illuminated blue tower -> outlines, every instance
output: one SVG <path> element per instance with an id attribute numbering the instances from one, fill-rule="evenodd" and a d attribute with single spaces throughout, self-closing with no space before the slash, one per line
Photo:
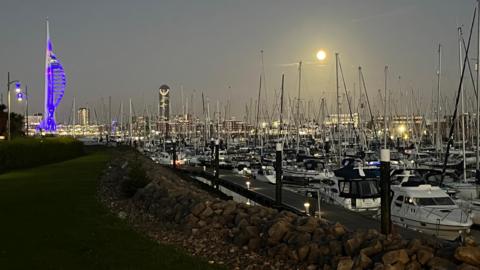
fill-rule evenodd
<path id="1" fill-rule="evenodd" d="M 55 132 L 57 128 L 55 120 L 55 111 L 64 95 L 66 84 L 66 78 L 64 70 L 60 62 L 53 52 L 53 46 L 50 39 L 49 28 L 49 23 L 47 18 L 46 27 L 46 50 L 45 73 L 45 104 L 43 120 L 38 128 L 48 132 Z"/>

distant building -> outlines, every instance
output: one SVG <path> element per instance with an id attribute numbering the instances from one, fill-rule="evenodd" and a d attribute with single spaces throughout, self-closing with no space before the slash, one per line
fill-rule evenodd
<path id="1" fill-rule="evenodd" d="M 77 112 L 77 116 L 78 124 L 82 126 L 88 126 L 90 123 L 90 110 L 87 108 L 79 108 Z"/>
<path id="2" fill-rule="evenodd" d="M 170 119 L 170 106 L 169 102 L 170 87 L 166 85 L 162 85 L 159 89 L 159 103 L 160 117 L 160 121 L 169 121 Z"/>

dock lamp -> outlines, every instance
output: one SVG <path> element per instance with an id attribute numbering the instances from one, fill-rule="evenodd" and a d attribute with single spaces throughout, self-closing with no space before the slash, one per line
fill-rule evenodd
<path id="1" fill-rule="evenodd" d="M 247 189 L 250 190 L 250 186 L 251 182 L 250 181 L 246 181 Z"/>
<path id="2" fill-rule="evenodd" d="M 310 215 L 309 212 L 310 204 L 308 201 L 304 203 L 305 211 L 306 215 L 309 216 Z"/>

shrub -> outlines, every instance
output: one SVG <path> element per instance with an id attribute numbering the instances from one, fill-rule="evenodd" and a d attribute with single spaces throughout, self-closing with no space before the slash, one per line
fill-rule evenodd
<path id="1" fill-rule="evenodd" d="M 130 198 L 135 194 L 137 190 L 144 187 L 148 184 L 149 180 L 148 179 L 145 171 L 142 167 L 140 160 L 137 158 L 130 162 L 128 177 L 124 178 L 121 184 L 121 190 L 124 196 Z"/>
<path id="2" fill-rule="evenodd" d="M 14 169 L 21 169 L 57 162 L 73 158 L 82 155 L 84 152 L 82 143 L 72 138 L 66 137 L 57 137 L 53 138 L 43 138 L 39 139 L 27 138 L 20 138 L 9 141 L 0 141 L 0 173 L 3 172 Z"/>

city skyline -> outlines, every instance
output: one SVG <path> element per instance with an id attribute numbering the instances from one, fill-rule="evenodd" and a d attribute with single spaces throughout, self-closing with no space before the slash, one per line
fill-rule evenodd
<path id="1" fill-rule="evenodd" d="M 437 64 L 436 48 L 440 42 L 444 47 L 442 93 L 446 100 L 453 95 L 458 83 L 457 26 L 464 25 L 463 34 L 467 37 L 475 0 L 456 3 L 449 1 L 404 1 L 302 1 L 294 3 L 273 1 L 249 2 L 225 1 L 173 1 L 129 3 L 116 1 L 57 3 L 47 0 L 43 6 L 33 1 L 20 3 L 8 1 L 0 13 L 0 22 L 6 26 L 0 53 L 1 58 L 0 75 L 10 71 L 14 78 L 29 86 L 30 112 L 42 112 L 43 96 L 42 47 L 44 43 L 44 21 L 47 15 L 52 23 L 51 32 L 57 53 L 62 56 L 64 67 L 69 76 L 69 84 L 57 114 L 60 123 L 68 119 L 74 95 L 78 107 L 99 107 L 101 99 L 107 104 L 108 96 L 112 96 L 112 112 L 118 111 L 120 101 L 127 107 L 128 99 L 132 98 L 137 114 L 142 112 L 144 103 L 154 108 L 159 86 L 167 83 L 172 89 L 172 113 L 180 113 L 182 87 L 184 97 L 190 99 L 195 88 L 195 113 L 201 114 L 201 93 L 205 94 L 214 110 L 217 101 L 222 102 L 230 100 L 233 114 L 240 118 L 245 110 L 244 105 L 257 97 L 258 79 L 262 71 L 260 51 L 264 50 L 267 96 L 270 101 L 280 86 L 280 77 L 283 72 L 286 76 L 286 94 L 296 98 L 298 77 L 295 63 L 304 60 L 302 96 L 317 102 L 323 97 L 332 102 L 335 96 L 334 53 L 339 51 L 348 88 L 352 92 L 354 83 L 358 86 L 356 70 L 360 64 L 363 68 L 369 93 L 373 101 L 378 103 L 377 90 L 383 88 L 383 66 L 388 65 L 391 72 L 389 78 L 392 91 L 400 87 L 397 77 L 401 76 L 404 87 L 413 88 L 427 107 L 431 103 L 431 91 L 436 85 L 435 73 Z M 326 62 L 318 65 L 314 56 L 320 48 L 327 52 Z M 13 111 L 23 112 L 23 105 L 14 104 Z M 477 55 L 474 45 L 470 57 Z M 472 91 L 467 79 L 467 94 Z"/>

